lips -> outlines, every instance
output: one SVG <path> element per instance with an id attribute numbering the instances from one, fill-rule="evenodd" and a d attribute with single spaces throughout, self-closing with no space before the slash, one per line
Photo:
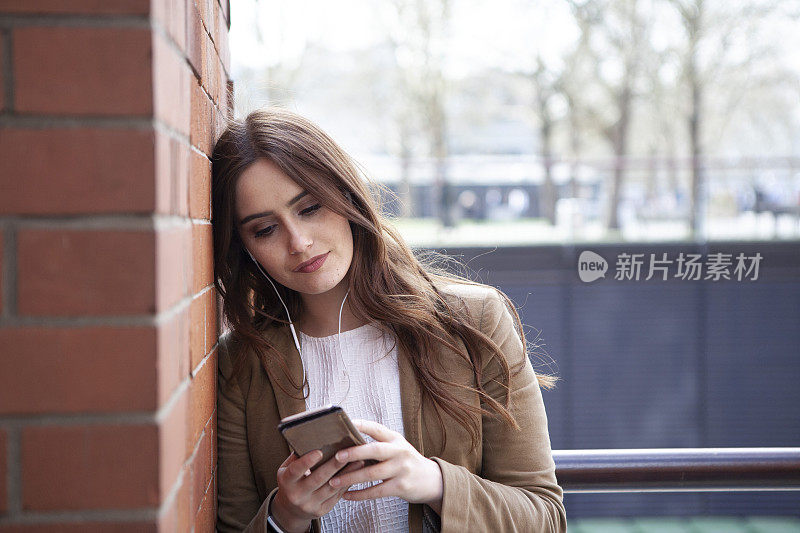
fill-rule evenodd
<path id="1" fill-rule="evenodd" d="M 297 266 L 293 271 L 296 272 L 308 273 L 313 272 L 321 267 L 324 262 L 329 254 L 329 252 L 316 256 L 305 262 Z"/>

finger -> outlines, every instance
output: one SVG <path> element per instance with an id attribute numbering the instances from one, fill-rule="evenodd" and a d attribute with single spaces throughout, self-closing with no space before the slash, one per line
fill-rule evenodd
<path id="1" fill-rule="evenodd" d="M 279 467 L 280 468 L 278 469 L 287 467 L 295 461 L 296 461 L 298 456 L 293 452 L 292 452 L 283 462 Z"/>
<path id="2" fill-rule="evenodd" d="M 342 497 L 346 490 L 347 489 L 343 489 L 334 491 L 328 498 L 323 501 L 320 505 L 324 510 L 328 510 L 332 509 L 335 505 Z"/>
<path id="3" fill-rule="evenodd" d="M 316 468 L 306 479 L 302 481 L 304 488 L 312 492 L 327 484 L 331 477 L 333 476 L 346 465 L 346 461 L 340 460 L 335 456 L 330 459 Z"/>
<path id="4" fill-rule="evenodd" d="M 383 462 L 351 472 L 339 474 L 332 478 L 329 483 L 331 487 L 337 488 L 354 485 L 360 483 L 371 481 L 380 481 L 392 478 L 395 474 L 393 465 L 389 462 Z"/>
<path id="5" fill-rule="evenodd" d="M 372 421 L 360 419 L 357 419 L 353 421 L 354 426 L 361 432 L 366 434 L 378 441 L 387 442 L 397 439 L 398 437 L 403 438 L 400 434 L 379 423 Z"/>
<path id="6" fill-rule="evenodd" d="M 348 490 L 343 494 L 342 498 L 351 501 L 361 501 L 370 499 L 374 499 L 393 496 L 397 496 L 395 489 L 395 485 L 391 480 L 386 482 L 377 484 L 364 489 L 354 490 Z"/>
<path id="7" fill-rule="evenodd" d="M 338 474 L 344 474 L 361 469 L 364 465 L 364 461 L 356 461 L 348 464 L 345 468 L 341 470 Z"/>
<path id="8" fill-rule="evenodd" d="M 335 503 L 349 487 L 349 485 L 336 488 L 332 486 L 328 483 L 329 479 L 326 478 L 320 487 L 313 491 L 313 496 L 316 500 L 320 500 L 322 501 L 321 505 L 325 506 L 329 499 L 336 497 L 333 503 Z M 351 463 L 344 468 L 342 472 L 355 469 L 356 470 L 362 466 L 363 466 L 363 462 L 360 461 L 356 463 Z M 314 473 L 316 474 L 316 469 Z"/>
<path id="9" fill-rule="evenodd" d="M 292 464 L 299 458 L 297 456 L 293 451 L 283 462 L 279 467 L 277 471 L 278 476 L 281 477 L 287 468 Z"/>
<path id="10" fill-rule="evenodd" d="M 287 467 L 286 471 L 289 481 L 295 482 L 306 476 L 310 475 L 310 470 L 315 464 L 321 460 L 323 453 L 319 450 L 312 450 L 302 456 Z"/>
<path id="11" fill-rule="evenodd" d="M 329 489 L 333 491 L 321 504 L 322 508 L 329 510 L 337 503 L 342 496 L 350 487 L 349 485 L 345 485 L 338 489 Z M 342 471 L 342 473 L 346 473 L 352 471 L 362 468 L 364 463 L 360 461 L 348 464 Z M 326 488 L 324 487 L 314 494 L 318 494 Z M 325 485 L 329 488 L 329 485 Z"/>
<path id="12" fill-rule="evenodd" d="M 344 449 L 336 453 L 336 457 L 342 462 L 371 459 L 379 461 L 384 461 L 393 457 L 398 453 L 399 449 L 393 445 L 385 442 L 374 441 L 369 443 Z"/>

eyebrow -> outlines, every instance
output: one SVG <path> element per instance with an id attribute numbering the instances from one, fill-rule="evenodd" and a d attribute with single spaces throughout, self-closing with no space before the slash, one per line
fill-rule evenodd
<path id="1" fill-rule="evenodd" d="M 255 213 L 247 216 L 240 220 L 239 224 L 243 225 L 252 220 L 257 218 L 261 218 L 273 215 L 273 211 L 263 211 L 265 212 Z M 286 207 L 290 207 L 309 193 L 307 191 L 303 191 L 287 202 Z"/>

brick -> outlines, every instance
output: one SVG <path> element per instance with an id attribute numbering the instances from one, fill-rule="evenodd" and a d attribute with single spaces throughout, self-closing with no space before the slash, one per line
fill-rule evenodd
<path id="1" fill-rule="evenodd" d="M 230 73 L 230 54 L 228 38 L 228 22 L 225 14 L 222 9 L 219 9 L 217 17 L 217 28 L 214 37 L 216 47 L 220 61 L 226 72 Z"/>
<path id="2" fill-rule="evenodd" d="M 156 234 L 156 244 L 157 270 L 156 275 L 157 309 L 162 310 L 170 308 L 188 295 L 191 282 L 190 266 L 192 249 L 192 229 L 187 225 L 159 230 Z"/>
<path id="3" fill-rule="evenodd" d="M 210 97 L 215 104 L 219 104 L 220 86 L 220 79 L 223 77 L 220 75 L 221 65 L 216 50 L 211 40 L 207 38 L 207 41 L 205 53 L 208 67 L 204 75 L 206 76 L 206 86 Z"/>
<path id="4" fill-rule="evenodd" d="M 0 135 L 0 190 L 0 214 L 39 215 L 151 212 L 156 204 L 153 180 L 155 166 L 154 135 L 152 131 L 88 128 L 55 128 L 51 129 L 3 129 Z"/>
<path id="5" fill-rule="evenodd" d="M 186 20 L 186 4 L 185 0 L 174 0 L 170 1 L 161 1 L 153 2 L 151 18 L 161 24 L 167 33 L 181 50 L 185 50 L 185 44 L 186 32 L 185 28 Z"/>
<path id="6" fill-rule="evenodd" d="M 180 484 L 170 505 L 161 515 L 158 520 L 158 531 L 166 533 L 191 531 L 192 518 L 190 518 L 189 505 L 190 507 L 189 481 L 188 483 L 189 473 L 185 471 Z M 213 529 L 208 531 L 215 531 Z"/>
<path id="7" fill-rule="evenodd" d="M 189 205 L 189 216 L 192 218 L 210 220 L 211 196 L 211 163 L 208 157 L 201 153 L 192 150 L 190 157 Z"/>
<path id="8" fill-rule="evenodd" d="M 18 0 L 0 0 L 0 13 L 58 14 L 119 15 L 148 15 L 150 7 L 150 0 L 71 0 L 67 3 L 63 0 L 26 0 L 22 3 Z"/>
<path id="9" fill-rule="evenodd" d="M 212 153 L 214 140 L 213 133 L 212 113 L 213 105 L 211 101 L 204 91 L 200 84 L 194 83 L 191 96 L 191 114 L 190 143 L 209 157 Z"/>
<path id="10" fill-rule="evenodd" d="M 98 28 L 50 26 L 46 27 L 25 27 L 14 30 L 14 60 L 15 110 L 21 113 L 31 113 L 150 116 L 153 111 L 151 53 L 151 32 L 145 28 Z M 47 83 L 43 83 L 42 73 L 47 73 Z"/>
<path id="11" fill-rule="evenodd" d="M 212 487 L 208 490 L 194 519 L 194 531 L 214 531 L 217 513 L 216 506 L 217 481 L 215 475 L 212 480 Z"/>
<path id="12" fill-rule="evenodd" d="M 185 459 L 185 444 L 188 422 L 188 389 L 183 389 L 176 400 L 172 404 L 170 410 L 159 425 L 159 432 L 158 436 L 159 444 L 158 460 L 159 464 L 159 484 L 162 496 L 168 494 L 179 479 Z"/>
<path id="13" fill-rule="evenodd" d="M 204 33 L 202 40 L 202 62 L 201 83 L 204 88 L 213 102 L 215 98 L 212 85 L 213 51 L 213 44 L 210 37 L 207 33 Z"/>
<path id="14" fill-rule="evenodd" d="M 227 28 L 229 28 L 230 22 L 230 4 L 229 0 L 219 0 L 220 7 L 223 9 L 223 14 L 225 18 L 227 24 Z"/>
<path id="15" fill-rule="evenodd" d="M 202 75 L 202 46 L 205 33 L 200 15 L 198 9 L 193 0 L 187 0 L 186 47 L 185 51 L 187 58 L 196 77 L 198 80 Z"/>
<path id="16" fill-rule="evenodd" d="M 190 149 L 186 143 L 162 133 L 157 133 L 156 138 L 156 194 L 156 212 L 160 213 L 184 216 L 188 215 L 188 205 L 190 170 Z"/>
<path id="17" fill-rule="evenodd" d="M 197 362 L 201 361 L 205 355 L 205 306 L 206 300 L 205 293 L 194 298 L 190 306 L 190 368 L 194 370 Z"/>
<path id="18" fill-rule="evenodd" d="M 212 228 L 210 224 L 199 224 L 195 223 L 192 227 L 193 245 L 191 257 L 193 257 L 193 281 L 191 293 L 196 294 L 213 282 L 213 261 L 212 238 Z"/>
<path id="19" fill-rule="evenodd" d="M 209 431 L 203 434 L 196 451 L 191 461 L 192 479 L 192 491 L 190 495 L 190 510 L 193 514 L 200 510 L 202 502 L 211 488 L 212 490 L 212 480 L 216 463 L 214 450 L 215 440 L 215 435 Z"/>
<path id="20" fill-rule="evenodd" d="M 87 522 L 83 521 L 69 522 L 55 522 L 50 521 L 45 523 L 37 523 L 15 524 L 0 525 L 0 533 L 106 533 L 112 531 L 115 533 L 156 533 L 157 530 L 155 522 Z M 175 529 L 170 531 L 184 531 Z"/>
<path id="21" fill-rule="evenodd" d="M 18 312 L 23 315 L 54 315 L 61 316 L 152 313 L 158 310 L 156 305 L 155 236 L 153 231 L 71 230 L 62 228 L 57 230 L 33 229 L 20 230 L 18 234 Z"/>
<path id="22" fill-rule="evenodd" d="M 27 511 L 94 509 L 127 509 L 158 506 L 159 500 L 158 469 L 159 443 L 157 427 L 153 425 L 98 425 L 94 426 L 68 426 L 64 427 L 32 426 L 23 429 L 21 438 L 22 474 L 22 507 Z"/>
<path id="23" fill-rule="evenodd" d="M 4 514 L 8 509 L 7 502 L 7 490 L 6 486 L 7 478 L 7 463 L 6 440 L 6 434 L 4 430 L 0 429 L 0 515 Z"/>
<path id="24" fill-rule="evenodd" d="M 189 400 L 190 404 L 189 424 L 186 443 L 187 457 L 190 455 L 214 415 L 216 404 L 216 384 L 217 356 L 215 351 L 201 367 L 193 378 L 189 388 Z"/>
<path id="25" fill-rule="evenodd" d="M 226 117 L 233 117 L 234 113 L 234 99 L 235 91 L 234 93 L 235 86 L 235 82 L 229 78 L 227 81 L 227 106 L 222 109 L 226 114 Z"/>
<path id="26" fill-rule="evenodd" d="M 0 344 L 3 348 L 3 356 L 0 360 L 0 414 L 14 414 L 138 411 L 151 410 L 156 407 L 156 332 L 154 327 L 97 327 L 75 328 L 20 327 L 0 329 Z"/>
<path id="27" fill-rule="evenodd" d="M 212 287 L 211 291 L 209 291 L 209 296 L 206 302 L 205 313 L 205 353 L 209 353 L 216 345 L 218 341 L 218 330 L 217 297 L 217 292 L 215 287 Z"/>
<path id="28" fill-rule="evenodd" d="M 158 352 L 158 407 L 165 405 L 180 384 L 189 374 L 189 314 L 187 310 L 178 313 L 159 327 L 157 340 Z"/>
<path id="29" fill-rule="evenodd" d="M 190 354 L 192 374 L 205 357 L 216 346 L 218 335 L 216 291 L 212 288 L 193 299 L 190 309 Z"/>
<path id="30" fill-rule="evenodd" d="M 219 42 L 220 29 L 224 26 L 224 19 L 221 8 L 218 2 L 215 0 L 212 3 L 208 31 L 216 48 Z M 223 21 L 222 25 L 220 21 Z"/>
<path id="31" fill-rule="evenodd" d="M 223 109 L 223 95 L 226 88 L 227 75 L 221 61 L 219 56 L 215 55 L 215 74 L 217 77 L 216 84 L 216 103 L 219 109 Z"/>
<path id="32" fill-rule="evenodd" d="M 157 34 L 153 36 L 153 90 L 154 112 L 155 117 L 171 128 L 184 135 L 189 135 L 190 113 L 190 96 L 192 77 L 190 70 L 183 58 L 179 56 L 173 48 L 167 44 L 162 36 Z"/>
<path id="33" fill-rule="evenodd" d="M 209 28 L 210 24 L 211 17 L 213 13 L 213 5 L 214 0 L 195 0 L 195 3 L 198 9 L 200 17 L 204 26 L 206 30 Z"/>

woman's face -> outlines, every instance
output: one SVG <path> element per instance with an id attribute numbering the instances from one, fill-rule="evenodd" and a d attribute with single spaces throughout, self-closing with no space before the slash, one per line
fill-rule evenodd
<path id="1" fill-rule="evenodd" d="M 302 294 L 315 295 L 346 286 L 346 278 L 353 256 L 353 238 L 348 220 L 323 206 L 270 160 L 262 158 L 250 165 L 240 176 L 236 185 L 235 204 L 238 230 L 244 244 L 265 270 L 275 281 Z M 309 260 L 316 260 L 310 265 L 306 265 Z"/>

